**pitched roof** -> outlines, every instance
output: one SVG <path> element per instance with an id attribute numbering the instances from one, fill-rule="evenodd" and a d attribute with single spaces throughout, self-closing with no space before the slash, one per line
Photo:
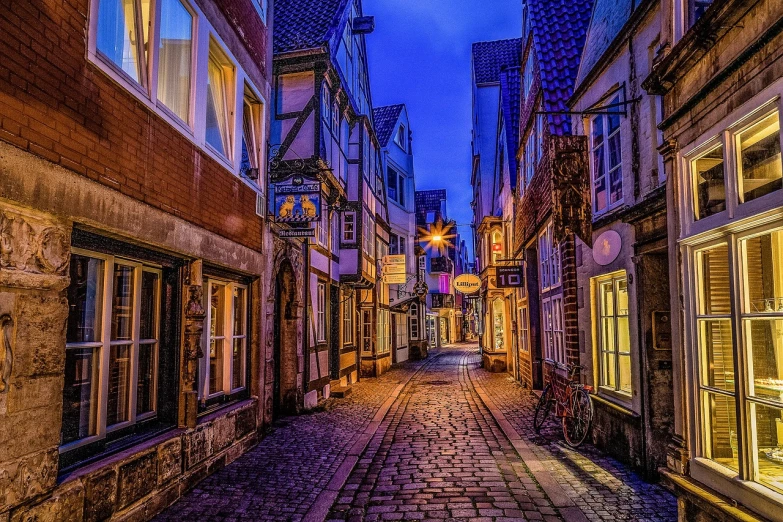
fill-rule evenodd
<path id="1" fill-rule="evenodd" d="M 478 42 L 473 44 L 472 49 L 474 80 L 476 84 L 492 83 L 496 83 L 500 82 L 500 75 L 502 68 L 510 66 L 519 65 L 521 60 L 521 52 L 522 38 L 511 39 L 485 42 Z"/>
<path id="2" fill-rule="evenodd" d="M 576 85 L 580 84 L 593 68 L 597 65 L 600 58 L 605 52 L 631 16 L 632 6 L 638 2 L 634 0 L 596 0 L 592 15 L 577 79 Z"/>
<path id="3" fill-rule="evenodd" d="M 376 135 L 382 148 L 387 145 L 396 128 L 396 124 L 404 107 L 401 103 L 396 105 L 378 107 L 373 109 L 373 118 Z"/>
<path id="4" fill-rule="evenodd" d="M 504 69 L 500 74 L 501 96 L 501 106 L 505 124 L 508 155 L 507 161 L 509 162 L 510 182 L 512 188 L 516 187 L 517 179 L 517 170 L 518 164 L 515 158 L 519 141 L 520 127 L 521 99 L 521 68 L 517 65 Z"/>
<path id="5" fill-rule="evenodd" d="M 349 0 L 276 0 L 275 5 L 274 38 L 274 53 L 281 53 L 319 48 L 329 42 L 341 27 Z"/>
<path id="6" fill-rule="evenodd" d="M 538 62 L 543 96 L 543 111 L 567 111 L 566 102 L 573 92 L 582 51 L 593 5 L 593 0 L 527 0 L 531 32 Z M 550 113 L 547 117 L 551 133 L 557 135 L 570 133 L 570 116 Z"/>

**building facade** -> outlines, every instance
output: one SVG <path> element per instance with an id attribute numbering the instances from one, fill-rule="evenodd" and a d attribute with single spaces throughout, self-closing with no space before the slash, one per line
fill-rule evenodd
<path id="1" fill-rule="evenodd" d="M 573 95 L 569 102 L 573 133 L 588 137 L 587 170 L 592 222 L 591 244 L 576 238 L 576 260 L 579 349 L 583 381 L 594 387 L 592 440 L 600 448 L 653 476 L 666 463 L 666 449 L 673 423 L 671 352 L 668 340 L 669 308 L 665 178 L 658 150 L 660 143 L 660 98 L 643 92 L 641 82 L 650 72 L 661 35 L 660 1 L 634 3 L 596 0 Z"/>
<path id="2" fill-rule="evenodd" d="M 270 332 L 261 310 L 267 300 L 272 246 L 266 219 L 266 143 L 271 64 L 269 4 L 250 0 L 131 2 L 122 7 L 106 0 L 82 0 L 56 6 L 22 1 L 6 4 L 0 26 L 4 34 L 0 65 L 0 243 L 0 311 L 4 353 L 0 383 L 0 519 L 27 520 L 149 519 L 210 473 L 232 461 L 257 442 L 260 430 L 270 421 L 273 384 L 265 369 L 274 359 L 268 343 Z"/>
<path id="3" fill-rule="evenodd" d="M 661 1 L 661 47 L 650 75 L 643 84 L 648 93 L 662 95 L 662 154 L 667 190 L 667 213 L 674 391 L 674 435 L 670 444 L 665 481 L 677 492 L 682 520 L 779 520 L 783 501 L 783 465 L 778 457 L 783 440 L 783 412 L 780 361 L 783 348 L 783 297 L 782 271 L 783 203 L 780 130 L 781 92 L 783 85 L 783 8 L 778 1 L 721 1 L 711 2 Z"/>

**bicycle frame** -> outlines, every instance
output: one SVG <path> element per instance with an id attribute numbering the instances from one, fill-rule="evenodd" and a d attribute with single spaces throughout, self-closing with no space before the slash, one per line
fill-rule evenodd
<path id="1" fill-rule="evenodd" d="M 580 367 L 576 366 L 566 366 L 553 362 L 553 368 L 549 373 L 549 382 L 552 388 L 555 405 L 555 415 L 558 417 L 565 417 L 571 414 L 569 403 L 574 390 L 575 386 L 581 386 L 581 383 L 575 376 Z M 565 377 L 557 372 L 556 369 L 564 369 L 568 371 L 568 377 Z"/>

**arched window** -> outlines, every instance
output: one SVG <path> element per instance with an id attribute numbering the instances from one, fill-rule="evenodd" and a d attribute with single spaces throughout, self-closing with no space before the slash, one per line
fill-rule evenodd
<path id="1" fill-rule="evenodd" d="M 492 233 L 491 253 L 493 264 L 497 263 L 497 261 L 503 258 L 503 252 L 502 235 L 500 231 L 496 231 Z"/>

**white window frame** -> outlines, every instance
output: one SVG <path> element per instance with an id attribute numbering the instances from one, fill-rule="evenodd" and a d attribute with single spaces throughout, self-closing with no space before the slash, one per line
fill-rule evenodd
<path id="1" fill-rule="evenodd" d="M 416 340 L 420 339 L 419 309 L 418 304 L 414 303 L 410 306 L 409 315 L 409 325 L 410 333 L 409 335 L 410 339 Z"/>
<path id="2" fill-rule="evenodd" d="M 326 285 L 318 281 L 316 289 L 316 310 L 315 339 L 316 343 L 326 343 Z"/>
<path id="3" fill-rule="evenodd" d="M 144 272 L 155 273 L 158 277 L 155 305 L 157 318 L 154 360 L 153 404 L 157 406 L 159 361 L 160 353 L 160 324 L 162 320 L 161 307 L 162 271 L 155 265 L 129 259 L 125 257 L 103 254 L 74 247 L 70 253 L 86 257 L 100 260 L 104 263 L 102 307 L 100 311 L 102 325 L 100 341 L 72 343 L 66 343 L 66 351 L 70 349 L 91 349 L 95 352 L 93 356 L 93 363 L 98 365 L 98 381 L 92 384 L 98 388 L 95 418 L 95 434 L 60 445 L 60 451 L 65 452 L 106 438 L 107 434 L 157 416 L 156 408 L 139 416 L 136 411 L 137 403 L 139 356 L 141 344 L 149 344 L 150 339 L 140 340 L 140 323 L 142 276 Z M 107 427 L 107 420 L 111 345 L 131 345 L 131 367 L 129 379 L 129 419 Z M 134 271 L 133 308 L 134 312 L 132 325 L 133 339 L 129 341 L 111 341 L 112 299 L 114 292 L 114 268 L 116 264 L 133 267 Z"/>
<path id="4" fill-rule="evenodd" d="M 407 152 L 407 145 L 406 128 L 404 124 L 400 124 L 397 128 L 395 135 L 395 143 L 405 152 Z"/>
<path id="5" fill-rule="evenodd" d="M 562 270 L 560 250 L 560 245 L 553 245 L 553 226 L 551 220 L 539 235 L 538 243 L 539 269 L 539 280 L 541 292 L 562 286 Z"/>
<path id="6" fill-rule="evenodd" d="M 566 355 L 565 351 L 563 295 L 559 294 L 545 298 L 542 302 L 543 328 L 545 359 L 562 364 L 566 364 Z"/>
<path id="7" fill-rule="evenodd" d="M 354 341 L 354 306 L 355 300 L 353 294 L 343 298 L 343 345 L 353 345 Z"/>
<path id="8" fill-rule="evenodd" d="M 227 154 L 230 159 L 214 151 L 205 141 L 205 123 L 207 87 L 207 68 L 210 39 L 215 42 L 229 61 L 234 65 L 235 72 L 231 97 L 233 104 L 228 108 L 232 115 L 231 136 L 240 136 L 242 131 L 242 115 L 243 85 L 248 84 L 262 104 L 260 122 L 267 121 L 268 103 L 247 73 L 238 65 L 239 61 L 233 55 L 201 9 L 190 0 L 180 0 L 183 5 L 193 16 L 191 79 L 188 121 L 183 121 L 157 99 L 157 86 L 160 15 L 159 2 L 152 2 L 152 11 L 150 17 L 150 29 L 149 46 L 152 51 L 149 55 L 147 69 L 148 80 L 144 86 L 136 82 L 119 67 L 97 50 L 99 0 L 93 0 L 90 4 L 87 44 L 87 59 L 103 73 L 158 116 L 168 123 L 189 141 L 202 150 L 256 192 L 262 192 L 262 187 L 241 176 L 241 140 L 233 139 L 232 149 Z M 259 178 L 266 177 L 266 147 L 261 146 L 260 161 L 263 170 L 259 172 Z M 266 126 L 261 124 L 258 145 L 266 144 Z"/>
<path id="9" fill-rule="evenodd" d="M 632 398 L 634 386 L 633 370 L 632 341 L 630 333 L 630 312 L 628 308 L 623 315 L 618 307 L 618 286 L 621 281 L 628 283 L 628 273 L 623 270 L 594 278 L 593 277 L 596 299 L 594 314 L 595 321 L 594 326 L 596 334 L 596 353 L 598 360 L 598 381 L 600 391 L 616 397 L 627 402 Z M 632 391 L 626 392 L 620 389 L 620 357 L 627 357 L 629 362 L 629 380 Z M 615 385 L 611 386 L 604 381 L 604 372 L 606 361 L 605 356 L 610 353 L 615 357 L 615 373 L 614 377 Z M 623 351 L 619 345 L 619 317 L 627 317 L 628 339 L 629 345 Z M 612 320 L 613 324 L 614 339 L 612 340 L 614 347 L 612 351 L 605 349 L 606 341 L 604 337 L 603 319 Z M 612 288 L 614 309 L 605 313 L 603 309 L 603 299 L 602 290 L 604 284 L 610 284 Z M 630 306 L 630 284 L 626 286 L 629 296 L 629 308 Z"/>
<path id="10" fill-rule="evenodd" d="M 238 392 L 246 388 L 247 335 L 249 331 L 248 312 L 248 286 L 215 278 L 206 278 L 204 284 L 204 307 L 207 313 L 205 319 L 205 331 L 202 337 L 202 348 L 205 355 L 199 361 L 200 378 L 198 387 L 199 399 L 203 402 L 217 397 L 230 395 Z M 211 322 L 211 307 L 210 302 L 212 286 L 221 286 L 224 293 L 223 334 L 220 338 L 222 342 L 223 356 L 222 374 L 223 380 L 220 389 L 213 391 L 209 389 L 210 377 L 210 344 L 211 338 L 209 330 Z M 244 290 L 244 301 L 243 312 L 245 316 L 245 335 L 237 335 L 233 330 L 234 322 L 233 291 L 236 287 Z M 242 378 L 242 383 L 240 387 L 232 388 L 233 368 L 233 341 L 236 337 L 244 339 L 243 348 L 241 359 L 243 366 L 241 374 Z"/>
<path id="11" fill-rule="evenodd" d="M 609 135 L 609 114 L 599 114 L 589 119 L 590 162 L 591 180 L 591 195 L 593 202 L 593 215 L 601 215 L 623 204 L 625 180 L 623 178 L 625 172 L 623 158 L 623 135 L 622 131 L 624 116 L 618 112 L 616 115 L 619 119 L 619 123 L 616 129 Z M 611 201 L 611 174 L 620 170 L 620 197 L 615 201 Z M 606 206 L 601 209 L 597 208 L 596 188 L 597 184 L 602 178 L 605 182 Z M 609 143 L 614 137 L 618 137 L 618 143 L 620 160 L 618 164 L 613 166 L 610 163 L 610 148 Z M 602 154 L 605 171 L 599 176 L 595 169 L 594 155 L 598 147 L 603 147 Z M 602 141 L 599 145 L 595 145 L 594 132 L 595 121 L 600 119 L 602 124 Z M 623 98 L 622 93 L 615 93 L 609 99 L 608 105 L 619 104 Z M 617 106 L 611 110 L 620 111 Z"/>
<path id="12" fill-rule="evenodd" d="M 342 239 L 342 243 L 351 244 L 356 244 L 356 233 L 357 229 L 356 212 L 351 211 L 343 213 L 343 224 L 341 234 Z M 348 230 L 348 226 L 349 224 L 353 226 L 352 230 Z"/>

